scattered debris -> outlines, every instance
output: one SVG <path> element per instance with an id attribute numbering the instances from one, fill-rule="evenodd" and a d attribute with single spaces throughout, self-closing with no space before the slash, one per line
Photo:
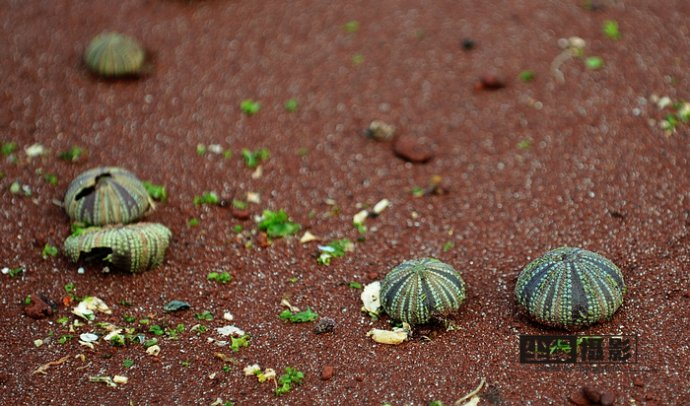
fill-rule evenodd
<path id="1" fill-rule="evenodd" d="M 223 315 L 223 319 L 227 321 L 233 321 L 234 319 L 234 317 L 230 312 L 226 311 Z"/>
<path id="2" fill-rule="evenodd" d="M 161 350 L 160 346 L 156 344 L 147 348 L 146 351 L 147 354 L 153 356 L 158 356 Z"/>
<path id="3" fill-rule="evenodd" d="M 29 317 L 36 319 L 42 319 L 51 316 L 53 313 L 53 307 L 55 306 L 50 300 L 46 299 L 43 295 L 39 294 L 31 294 L 28 298 L 29 303 L 24 308 L 24 313 Z"/>
<path id="4" fill-rule="evenodd" d="M 365 286 L 361 294 L 361 299 L 363 303 L 362 311 L 366 313 L 371 317 L 377 318 L 379 314 L 381 306 L 380 299 L 380 295 L 381 285 L 380 281 L 375 281 Z"/>
<path id="5" fill-rule="evenodd" d="M 407 135 L 403 135 L 396 138 L 395 142 L 393 144 L 393 151 L 395 155 L 404 160 L 413 163 L 421 164 L 430 161 L 433 157 L 433 153 L 430 147 L 419 139 L 415 137 Z"/>
<path id="6" fill-rule="evenodd" d="M 482 377 L 478 386 L 473 390 L 459 399 L 455 401 L 454 406 L 474 406 L 478 404 L 481 399 L 476 395 L 483 387 L 486 381 L 484 377 Z M 469 399 L 469 401 L 463 404 L 462 403 Z"/>
<path id="7" fill-rule="evenodd" d="M 384 210 L 390 206 L 390 202 L 389 200 L 384 198 L 375 204 L 370 215 L 371 216 L 377 216 Z"/>
<path id="8" fill-rule="evenodd" d="M 215 330 L 221 335 L 224 336 L 231 336 L 240 337 L 245 335 L 245 332 L 241 329 L 233 325 L 227 325 L 229 326 L 220 327 Z"/>
<path id="9" fill-rule="evenodd" d="M 316 323 L 313 330 L 315 334 L 319 334 L 328 333 L 333 331 L 336 325 L 336 321 L 334 319 L 327 317 L 321 317 Z"/>
<path id="10" fill-rule="evenodd" d="M 247 194 L 246 199 L 248 203 L 259 204 L 261 203 L 260 194 L 255 192 L 247 192 Z"/>
<path id="11" fill-rule="evenodd" d="M 413 188 L 412 193 L 413 197 L 420 197 L 434 195 L 446 195 L 449 191 L 449 187 L 443 184 L 443 178 L 439 175 L 433 175 L 430 179 L 428 184 L 425 188 L 417 187 Z"/>
<path id="12" fill-rule="evenodd" d="M 52 366 L 57 366 L 62 364 L 68 360 L 69 360 L 70 356 L 68 355 L 54 361 L 51 361 L 38 367 L 37 369 L 33 371 L 33 374 L 43 374 L 43 375 L 47 374 L 48 369 Z"/>
<path id="13" fill-rule="evenodd" d="M 106 376 L 90 376 L 89 379 L 90 382 L 100 383 L 104 383 L 110 387 L 116 388 L 119 384 L 125 384 L 128 382 L 128 378 L 124 376 L 116 375 L 112 377 Z"/>
<path id="14" fill-rule="evenodd" d="M 407 340 L 411 332 L 411 328 L 409 324 L 403 322 L 403 327 L 394 327 L 393 330 L 373 329 L 368 332 L 367 336 L 372 338 L 375 342 L 383 344 L 394 345 L 398 345 Z"/>
<path id="15" fill-rule="evenodd" d="M 558 41 L 559 47 L 564 50 L 558 55 L 554 59 L 551 64 L 551 71 L 558 81 L 562 83 L 566 81 L 564 75 L 560 69 L 561 65 L 574 57 L 581 57 L 584 53 L 584 49 L 586 45 L 585 40 L 579 37 L 574 36 L 567 39 L 561 37 Z"/>
<path id="16" fill-rule="evenodd" d="M 190 304 L 184 301 L 177 300 L 173 300 L 169 302 L 163 307 L 163 308 L 165 312 L 173 312 L 185 310 L 190 309 Z"/>
<path id="17" fill-rule="evenodd" d="M 280 303 L 280 305 L 286 307 L 292 312 L 299 312 L 300 310 L 299 308 L 290 304 L 287 300 L 288 299 L 282 299 Z"/>
<path id="18" fill-rule="evenodd" d="M 25 152 L 27 156 L 29 159 L 41 156 L 46 154 L 47 153 L 47 149 L 40 144 L 35 143 L 27 147 L 25 147 Z"/>
<path id="19" fill-rule="evenodd" d="M 72 313 L 88 321 L 91 321 L 95 319 L 95 311 L 110 315 L 112 312 L 111 310 L 103 300 L 97 297 L 93 296 L 86 296 L 72 311 Z"/>
<path id="20" fill-rule="evenodd" d="M 302 237 L 300 239 L 300 243 L 304 244 L 310 242 L 319 240 L 319 238 L 317 237 L 309 231 L 306 231 Z"/>
<path id="21" fill-rule="evenodd" d="M 318 264 L 329 266 L 332 258 L 338 258 L 343 257 L 345 253 L 354 251 L 355 246 L 352 242 L 347 239 L 341 239 L 332 241 L 327 245 L 323 246 L 319 245 L 318 248 L 320 254 L 317 259 Z"/>
<path id="22" fill-rule="evenodd" d="M 388 141 L 392 140 L 395 134 L 395 127 L 384 122 L 379 120 L 375 120 L 370 123 L 368 127 L 365 131 L 365 135 L 369 138 L 373 139 L 377 141 Z"/>
<path id="23" fill-rule="evenodd" d="M 245 376 L 249 376 L 254 375 L 261 371 L 261 367 L 257 364 L 253 364 L 247 366 L 243 369 Z"/>

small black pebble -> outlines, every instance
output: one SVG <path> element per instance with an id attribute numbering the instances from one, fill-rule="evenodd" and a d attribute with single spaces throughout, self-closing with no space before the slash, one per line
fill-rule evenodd
<path id="1" fill-rule="evenodd" d="M 314 329 L 314 334 L 321 334 L 331 332 L 333 331 L 336 325 L 336 321 L 334 319 L 326 317 L 321 317 L 316 323 Z"/>
<path id="2" fill-rule="evenodd" d="M 469 38 L 465 38 L 461 40 L 461 45 L 463 49 L 464 50 L 469 51 L 467 50 L 472 50 L 475 46 L 476 45 L 475 41 Z"/>

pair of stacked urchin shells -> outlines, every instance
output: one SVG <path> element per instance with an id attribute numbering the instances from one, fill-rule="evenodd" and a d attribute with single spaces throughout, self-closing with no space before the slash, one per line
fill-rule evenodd
<path id="1" fill-rule="evenodd" d="M 626 289 L 621 271 L 611 261 L 596 253 L 578 248 L 563 247 L 550 251 L 527 265 L 519 275 L 515 289 L 515 296 L 518 303 L 532 318 L 545 325 L 572 330 L 610 319 L 621 305 Z M 442 317 L 458 310 L 466 295 L 465 284 L 460 274 L 451 266 L 435 259 L 423 258 L 403 262 L 387 274 L 382 283 L 380 295 L 381 305 L 388 315 L 395 319 L 414 325 L 427 323 L 435 317 Z"/>
<path id="2" fill-rule="evenodd" d="M 162 262 L 172 234 L 169 229 L 160 224 L 143 222 L 131 224 L 152 210 L 154 205 L 143 183 L 131 172 L 117 167 L 99 167 L 87 171 L 79 175 L 70 183 L 63 202 L 64 208 L 72 221 L 79 226 L 73 234 L 67 238 L 64 244 L 64 250 L 67 256 L 76 263 L 81 259 L 97 259 L 108 263 L 117 268 L 136 272 L 157 266 Z"/>

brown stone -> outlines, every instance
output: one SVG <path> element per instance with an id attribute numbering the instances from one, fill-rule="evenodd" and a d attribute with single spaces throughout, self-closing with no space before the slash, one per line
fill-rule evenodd
<path id="1" fill-rule="evenodd" d="M 324 380 L 329 380 L 333 377 L 334 373 L 334 367 L 331 365 L 326 365 L 322 370 L 321 375 L 321 379 Z"/>
<path id="2" fill-rule="evenodd" d="M 53 314 L 53 310 L 49 303 L 45 300 L 38 294 L 30 294 L 30 303 L 24 309 L 25 314 L 29 317 L 36 319 L 42 319 L 50 316 Z"/>
<path id="3" fill-rule="evenodd" d="M 234 218 L 240 220 L 245 220 L 249 219 L 251 214 L 249 210 L 247 209 L 239 209 L 234 207 L 231 209 L 231 213 Z"/>
<path id="4" fill-rule="evenodd" d="M 635 386 L 642 387 L 644 386 L 644 380 L 643 382 L 642 378 L 637 377 L 633 379 L 633 383 Z"/>
<path id="5" fill-rule="evenodd" d="M 379 273 L 376 271 L 370 271 L 372 272 L 368 272 L 367 275 L 368 280 L 374 281 L 379 279 Z"/>
<path id="6" fill-rule="evenodd" d="M 495 74 L 491 73 L 488 73 L 481 76 L 477 85 L 476 86 L 476 90 L 495 90 L 500 89 L 505 87 L 505 81 L 499 77 Z"/>
<path id="7" fill-rule="evenodd" d="M 589 402 L 585 396 L 582 392 L 582 391 L 579 390 L 574 392 L 570 395 L 569 399 L 571 403 L 580 406 L 585 406 L 589 405 Z"/>
<path id="8" fill-rule="evenodd" d="M 587 385 L 582 388 L 582 392 L 588 400 L 594 403 L 599 403 L 601 398 L 601 392 L 595 389 L 594 387 Z"/>
<path id="9" fill-rule="evenodd" d="M 269 243 L 267 234 L 264 232 L 262 232 L 257 235 L 257 243 L 259 247 L 264 248 L 265 248 L 271 245 Z"/>
<path id="10" fill-rule="evenodd" d="M 615 398 L 614 394 L 610 391 L 605 391 L 601 393 L 600 404 L 604 406 L 609 406 L 614 404 Z"/>
<path id="11" fill-rule="evenodd" d="M 393 150 L 396 155 L 397 156 L 402 159 L 414 163 L 423 163 L 427 162 L 433 158 L 433 154 L 429 146 L 421 142 L 418 138 L 411 136 L 399 136 L 393 144 Z"/>

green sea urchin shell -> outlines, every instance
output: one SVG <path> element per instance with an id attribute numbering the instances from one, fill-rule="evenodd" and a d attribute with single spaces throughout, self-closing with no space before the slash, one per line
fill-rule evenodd
<path id="1" fill-rule="evenodd" d="M 152 268 L 162 263 L 172 234 L 169 229 L 159 223 L 139 223 L 131 225 L 99 228 L 95 227 L 86 229 L 79 235 L 67 237 L 64 244 L 64 252 L 74 262 L 81 260 L 101 260 L 112 264 L 114 268 L 136 272 Z"/>
<path id="2" fill-rule="evenodd" d="M 96 226 L 129 223 L 139 219 L 154 206 L 142 182 L 133 174 L 127 170 L 115 167 L 100 167 L 86 171 L 75 178 L 70 184 L 64 199 L 64 207 L 68 215 L 72 220 Z"/>
<path id="3" fill-rule="evenodd" d="M 546 325 L 568 329 L 575 329 L 611 318 L 623 302 L 623 297 L 626 290 L 622 273 L 611 261 L 596 253 L 579 248 L 563 247 L 551 251 L 527 265 L 518 277 L 515 293 L 517 301 L 534 319 Z"/>
<path id="4" fill-rule="evenodd" d="M 382 307 L 390 317 L 414 325 L 426 324 L 433 316 L 444 316 L 458 310 L 465 298 L 465 284 L 460 275 L 453 267 L 436 259 L 428 258 L 422 258 L 406 261 L 398 265 L 386 275 L 382 283 L 380 295 Z"/>
<path id="5" fill-rule="evenodd" d="M 84 60 L 89 70 L 94 73 L 106 77 L 136 76 L 141 73 L 146 57 L 146 52 L 136 39 L 130 37 L 119 33 L 108 32 L 100 34 L 92 39 L 84 54 Z"/>

